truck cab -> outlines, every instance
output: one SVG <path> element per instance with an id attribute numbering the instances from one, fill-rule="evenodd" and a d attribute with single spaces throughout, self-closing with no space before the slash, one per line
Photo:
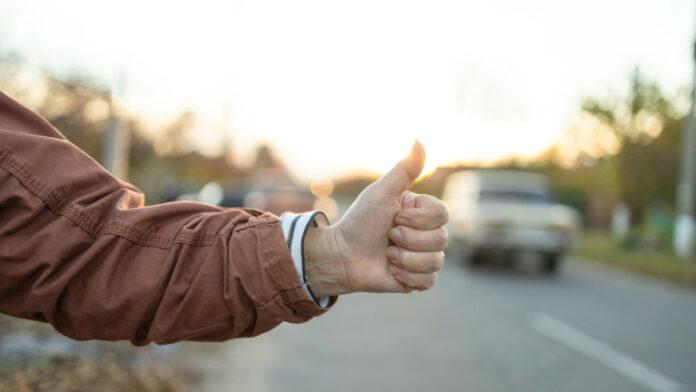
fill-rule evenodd
<path id="1" fill-rule="evenodd" d="M 549 182 L 545 176 L 531 172 L 496 170 L 469 170 L 453 174 L 448 178 L 444 191 L 443 198 L 450 212 L 449 234 L 454 246 L 464 259 L 474 264 L 489 260 L 491 255 L 503 255 L 510 260 L 514 260 L 519 253 L 536 253 L 542 257 L 542 270 L 549 273 L 555 272 L 564 255 L 575 242 L 579 219 L 576 211 L 566 206 L 554 203 L 551 196 Z"/>

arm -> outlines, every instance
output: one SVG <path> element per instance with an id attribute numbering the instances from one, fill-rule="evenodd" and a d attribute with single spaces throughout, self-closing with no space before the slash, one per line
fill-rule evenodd
<path id="1" fill-rule="evenodd" d="M 119 181 L 67 140 L 42 118 L 0 93 L 0 311 L 14 316 L 49 322 L 59 331 L 76 339 L 130 339 L 134 344 L 167 343 L 182 340 L 221 340 L 264 333 L 283 321 L 303 322 L 326 311 L 311 299 L 309 291 L 333 304 L 337 295 L 358 292 L 406 292 L 431 288 L 443 263 L 447 234 L 443 227 L 449 217 L 443 204 L 433 197 L 406 192 L 422 170 L 425 157 L 423 147 L 417 142 L 409 155 L 383 177 L 365 189 L 339 222 L 330 226 L 309 228 L 303 234 L 300 268 L 296 269 L 277 217 L 256 210 L 224 209 L 199 203 L 180 202 L 144 207 L 143 195 L 131 185 Z"/>
<path id="2" fill-rule="evenodd" d="M 128 339 L 136 344 L 173 342 L 180 340 L 223 340 L 239 336 L 254 336 L 273 328 L 282 321 L 303 322 L 325 311 L 308 298 L 298 279 L 277 218 L 273 215 L 253 210 L 226 210 L 198 203 L 180 202 L 143 207 L 143 196 L 131 185 L 118 181 L 41 118 L 0 93 L 0 311 L 15 316 L 50 322 L 57 330 L 75 339 Z"/>

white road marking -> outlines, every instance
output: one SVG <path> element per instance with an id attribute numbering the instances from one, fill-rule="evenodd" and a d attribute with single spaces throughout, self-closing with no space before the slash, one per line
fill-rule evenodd
<path id="1" fill-rule="evenodd" d="M 632 358 L 614 349 L 606 343 L 597 340 L 581 332 L 569 325 L 545 313 L 536 313 L 533 317 L 531 324 L 536 331 L 599 362 L 651 390 L 657 392 L 677 392 L 682 390 L 682 384 L 672 380 Z"/>

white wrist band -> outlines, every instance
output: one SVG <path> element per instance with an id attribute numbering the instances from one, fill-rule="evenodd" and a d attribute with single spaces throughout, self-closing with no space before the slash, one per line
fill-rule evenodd
<path id="1" fill-rule="evenodd" d="M 281 226 L 300 281 L 310 297 L 321 307 L 327 307 L 330 301 L 330 297 L 316 297 L 312 291 L 311 287 L 311 283 L 306 273 L 305 265 L 304 242 L 307 231 L 310 227 L 325 226 L 329 224 L 328 219 L 324 213 L 320 211 L 312 211 L 300 214 L 288 212 L 281 214 Z"/>

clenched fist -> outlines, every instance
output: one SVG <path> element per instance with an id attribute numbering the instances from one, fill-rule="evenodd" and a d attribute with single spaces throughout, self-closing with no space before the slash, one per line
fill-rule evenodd
<path id="1" fill-rule="evenodd" d="M 409 155 L 381 178 L 364 189 L 339 222 L 331 226 L 309 229 L 305 243 L 308 276 L 316 296 L 327 296 L 358 292 L 409 292 L 414 289 L 425 290 L 433 286 L 439 269 L 443 266 L 445 249 L 448 237 L 444 226 L 450 217 L 443 203 L 433 196 L 417 194 L 407 191 L 422 171 L 425 159 L 425 152 L 420 142 L 415 142 Z"/>

